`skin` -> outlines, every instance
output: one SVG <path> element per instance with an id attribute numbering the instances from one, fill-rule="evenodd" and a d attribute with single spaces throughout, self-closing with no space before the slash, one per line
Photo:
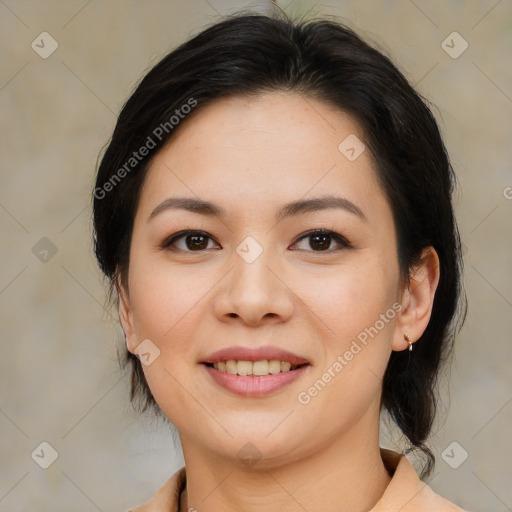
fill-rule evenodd
<path id="1" fill-rule="evenodd" d="M 379 414 L 382 378 L 392 350 L 407 350 L 406 333 L 413 342 L 422 335 L 428 323 L 439 275 L 438 257 L 432 248 L 426 249 L 407 286 L 400 279 L 392 211 L 377 179 L 369 149 L 350 162 L 337 148 L 350 133 L 364 141 L 364 135 L 354 118 L 318 100 L 287 92 L 270 92 L 253 97 L 221 99 L 202 109 L 179 127 L 172 140 L 154 158 L 141 194 L 133 229 L 127 290 L 120 286 L 120 316 L 129 349 L 132 353 L 147 338 L 161 351 L 152 364 L 143 367 L 149 386 L 163 412 L 179 430 L 187 471 L 187 487 L 180 510 L 296 511 L 355 512 L 372 509 L 391 480 L 379 453 Z M 236 345 L 276 345 L 306 358 L 312 364 L 301 378 L 270 396 L 251 399 L 232 394 L 215 384 L 199 362 L 218 349 Z M 396 303 L 402 308 L 307 405 L 299 403 L 297 394 L 308 389 L 351 345 L 356 336 L 374 323 Z M 286 202 L 326 195 L 342 196 L 361 208 L 366 220 L 344 209 L 332 208 L 275 221 L 275 212 Z M 213 202 L 226 210 L 226 217 L 208 216 L 183 210 L 165 210 L 148 221 L 151 211 L 165 199 L 178 196 L 194 197 Z M 191 250 L 183 237 L 174 243 L 179 253 L 159 246 L 169 236 L 186 229 L 205 231 L 211 238 L 203 251 Z M 353 246 L 344 248 L 333 237 L 322 252 L 310 237 L 300 238 L 305 232 L 319 227 L 343 235 Z M 263 253 L 249 265 L 235 249 L 249 235 L 263 247 Z M 246 465 L 237 454 L 250 441 L 262 456 L 254 465 Z"/>

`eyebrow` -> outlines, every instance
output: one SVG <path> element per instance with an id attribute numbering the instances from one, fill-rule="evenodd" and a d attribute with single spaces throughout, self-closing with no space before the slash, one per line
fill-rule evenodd
<path id="1" fill-rule="evenodd" d="M 362 210 L 355 204 L 349 200 L 343 197 L 329 195 L 315 198 L 294 201 L 284 205 L 276 212 L 276 219 L 280 221 L 288 217 L 335 208 L 339 208 L 347 211 L 355 215 L 364 221 L 368 221 Z M 165 200 L 153 209 L 148 218 L 148 222 L 164 211 L 171 210 L 184 210 L 203 215 L 210 216 L 226 217 L 226 211 L 220 206 L 208 201 L 190 197 L 172 197 Z"/>

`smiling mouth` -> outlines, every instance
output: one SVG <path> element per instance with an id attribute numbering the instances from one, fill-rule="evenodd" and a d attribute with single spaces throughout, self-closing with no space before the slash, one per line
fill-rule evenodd
<path id="1" fill-rule="evenodd" d="M 297 365 L 292 365 L 289 361 L 271 360 L 261 360 L 257 361 L 235 360 L 220 361 L 215 363 L 203 363 L 207 366 L 224 373 L 235 375 L 251 377 L 261 377 L 273 374 L 288 373 L 310 364 L 308 363 Z"/>

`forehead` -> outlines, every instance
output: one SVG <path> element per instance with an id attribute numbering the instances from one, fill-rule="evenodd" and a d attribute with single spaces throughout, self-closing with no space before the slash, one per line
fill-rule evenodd
<path id="1" fill-rule="evenodd" d="M 225 198 L 229 201 L 241 198 L 259 200 L 260 204 L 277 204 L 309 195 L 331 194 L 336 191 L 354 201 L 364 202 L 371 196 L 382 195 L 374 172 L 372 159 L 364 144 L 364 134 L 355 119 L 331 105 L 310 97 L 288 92 L 268 92 L 257 96 L 223 98 L 201 108 L 181 125 L 167 145 L 156 155 L 151 164 L 142 195 L 140 207 L 147 210 L 153 204 L 169 195 L 194 195 L 206 199 Z"/>

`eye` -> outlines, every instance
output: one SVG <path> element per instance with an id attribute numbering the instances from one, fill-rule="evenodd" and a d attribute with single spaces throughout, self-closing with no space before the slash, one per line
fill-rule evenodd
<path id="1" fill-rule="evenodd" d="M 210 235 L 203 231 L 197 230 L 183 230 L 165 239 L 159 246 L 163 249 L 179 252 L 202 252 L 211 249 L 219 249 L 220 247 L 213 239 Z M 330 230 L 320 229 L 316 229 L 302 235 L 294 245 L 296 246 L 303 241 L 309 239 L 308 247 L 298 247 L 299 250 L 304 250 L 316 252 L 332 252 L 352 247 L 349 241 L 340 234 Z M 333 241 L 339 245 L 338 249 L 334 249 L 330 248 Z M 210 242 L 214 242 L 214 247 L 211 246 Z"/>
<path id="2" fill-rule="evenodd" d="M 161 248 L 173 251 L 192 252 L 199 252 L 213 248 L 209 246 L 209 242 L 214 240 L 206 233 L 198 230 L 187 230 L 179 232 L 164 240 L 161 245 Z"/>
<path id="3" fill-rule="evenodd" d="M 308 247 L 298 248 L 301 250 L 313 250 L 313 252 L 332 252 L 352 247 L 349 241 L 344 237 L 338 233 L 329 230 L 321 229 L 316 229 L 307 233 L 300 237 L 299 242 L 309 239 Z M 334 240 L 340 247 L 337 249 L 329 249 L 329 248 Z M 294 245 L 298 245 L 297 241 Z"/>

